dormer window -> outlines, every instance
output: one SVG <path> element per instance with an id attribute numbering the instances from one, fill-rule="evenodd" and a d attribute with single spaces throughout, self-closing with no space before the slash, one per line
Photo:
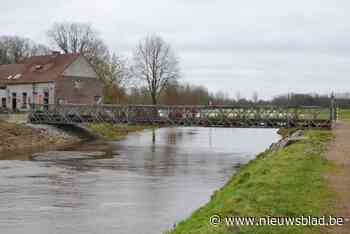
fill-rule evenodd
<path id="1" fill-rule="evenodd" d="M 41 65 L 35 65 L 34 69 L 35 67 L 35 70 L 40 70 L 44 67 Z"/>
<path id="2" fill-rule="evenodd" d="M 11 79 L 17 79 L 21 78 L 22 74 L 17 74 Z"/>
<path id="3" fill-rule="evenodd" d="M 17 74 L 15 75 L 11 75 L 8 77 L 6 78 L 9 80 L 13 79 L 13 80 L 21 78 L 22 74 Z"/>

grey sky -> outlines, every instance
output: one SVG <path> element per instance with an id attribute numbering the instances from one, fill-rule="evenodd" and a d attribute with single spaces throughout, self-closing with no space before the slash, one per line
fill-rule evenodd
<path id="1" fill-rule="evenodd" d="M 136 0 L 102 0 L 96 1 L 88 0 L 56 1 L 46 0 L 29 1 L 11 0 L 1 0 L 0 17 L 0 35 L 16 34 L 47 44 L 45 31 L 56 21 L 72 21 L 89 22 L 100 32 L 102 37 L 113 50 L 127 56 L 139 40 L 147 34 L 157 33 L 172 44 L 181 60 L 184 81 L 205 85 L 212 91 L 222 90 L 234 98 L 236 91 L 249 98 L 255 90 L 261 97 L 268 98 L 278 94 L 289 92 L 314 92 L 329 93 L 334 90 L 339 92 L 350 91 L 350 14 L 350 0 L 295 0 L 291 1 L 271 0 L 150 0 L 146 1 Z"/>

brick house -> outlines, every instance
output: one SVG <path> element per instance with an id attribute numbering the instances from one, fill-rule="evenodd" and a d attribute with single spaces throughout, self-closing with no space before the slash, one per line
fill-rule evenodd
<path id="1" fill-rule="evenodd" d="M 79 54 L 62 54 L 55 52 L 50 55 L 30 57 L 19 64 L 0 65 L 0 108 L 6 108 L 10 110 L 15 110 L 24 111 L 29 110 L 31 104 L 98 104 L 102 102 L 103 84 L 98 78 L 94 69 L 85 57 Z"/>

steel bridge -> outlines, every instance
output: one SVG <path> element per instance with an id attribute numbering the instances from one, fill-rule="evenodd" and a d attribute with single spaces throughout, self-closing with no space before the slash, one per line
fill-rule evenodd
<path id="1" fill-rule="evenodd" d="M 331 128 L 333 123 L 336 119 L 336 110 L 335 105 L 331 105 L 330 108 L 326 108 L 311 106 L 288 107 L 268 106 L 192 106 L 135 105 L 33 105 L 29 114 L 30 122 L 38 124 L 51 124 L 60 125 L 90 123 L 118 123 L 140 124 L 168 126 L 191 126 L 214 127 L 251 128 L 281 128 L 285 127 L 306 128 Z"/>

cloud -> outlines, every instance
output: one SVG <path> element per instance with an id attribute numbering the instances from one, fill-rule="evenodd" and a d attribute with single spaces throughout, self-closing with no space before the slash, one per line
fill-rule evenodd
<path id="1" fill-rule="evenodd" d="M 223 90 L 231 94 L 238 90 L 247 97 L 257 89 L 266 98 L 288 91 L 306 91 L 330 92 L 334 90 L 342 90 L 348 85 L 350 47 L 348 42 L 350 38 L 350 30 L 349 18 L 350 2 L 346 0 L 334 0 L 330 1 L 310 0 L 306 1 L 300 0 L 289 1 L 271 0 L 219 0 L 215 1 L 203 0 L 158 0 L 140 1 L 102 0 L 98 1 L 86 0 L 60 1 L 42 0 L 34 2 L 11 0 L 0 8 L 0 34 L 19 34 L 47 44 L 45 32 L 56 21 L 74 21 L 89 22 L 100 31 L 101 35 L 111 48 L 121 53 L 129 55 L 134 46 L 143 36 L 153 33 L 159 34 L 172 44 L 182 61 L 184 80 L 205 85 L 212 91 Z"/>

